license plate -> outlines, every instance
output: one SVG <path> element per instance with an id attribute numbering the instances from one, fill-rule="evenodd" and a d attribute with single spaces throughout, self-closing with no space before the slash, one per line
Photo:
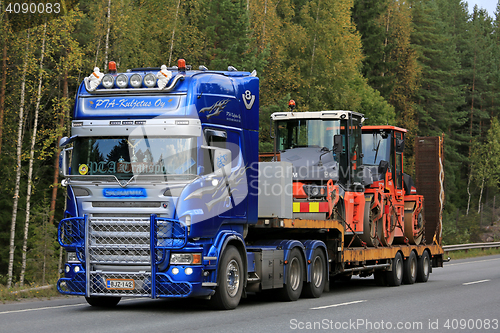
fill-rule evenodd
<path id="1" fill-rule="evenodd" d="M 107 279 L 106 282 L 106 287 L 107 289 L 116 290 L 131 290 L 135 289 L 135 281 L 132 279 Z"/>

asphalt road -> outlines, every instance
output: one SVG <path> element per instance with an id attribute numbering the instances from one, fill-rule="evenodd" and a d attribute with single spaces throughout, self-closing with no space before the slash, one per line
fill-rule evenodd
<path id="1" fill-rule="evenodd" d="M 500 256 L 493 256 L 447 262 L 444 268 L 434 268 L 428 282 L 396 287 L 380 287 L 375 285 L 373 278 L 354 279 L 348 283 L 334 282 L 330 291 L 325 293 L 318 299 L 300 299 L 296 302 L 280 302 L 268 297 L 252 295 L 241 302 L 237 309 L 230 311 L 211 311 L 205 302 L 197 299 L 177 300 L 123 299 L 116 308 L 109 310 L 98 309 L 88 306 L 84 299 L 79 297 L 59 297 L 45 301 L 25 301 L 0 305 L 0 332 L 35 332 L 46 333 L 69 332 L 227 332 L 279 332 L 302 331 L 320 332 L 324 331 L 347 332 L 500 332 Z"/>

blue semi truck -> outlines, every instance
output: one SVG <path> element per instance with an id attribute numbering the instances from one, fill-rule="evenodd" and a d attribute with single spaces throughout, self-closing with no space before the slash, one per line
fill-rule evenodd
<path id="1" fill-rule="evenodd" d="M 59 293 L 84 296 L 91 306 L 114 307 L 122 297 L 174 298 L 189 297 L 207 298 L 215 309 L 234 309 L 246 294 L 275 289 L 280 299 L 292 301 L 302 296 L 318 298 L 327 287 L 330 277 L 374 274 L 381 283 L 399 285 L 408 273 L 426 282 L 432 267 L 442 266 L 442 251 L 439 240 L 419 245 L 406 244 L 382 247 L 351 246 L 346 240 L 356 236 L 349 223 L 358 223 L 349 215 L 366 216 L 360 209 L 364 208 L 363 188 L 370 185 L 370 173 L 357 174 L 349 166 L 355 158 L 361 166 L 361 114 L 349 111 L 326 111 L 306 113 L 286 112 L 274 114 L 276 141 L 275 153 L 271 162 L 260 162 L 258 149 L 259 119 L 259 80 L 255 72 L 241 72 L 232 67 L 225 71 L 211 71 L 204 67 L 194 70 L 181 59 L 175 67 L 131 69 L 119 74 L 111 64 L 107 75 L 97 69 L 80 85 L 75 101 L 70 137 L 61 138 L 60 169 L 67 192 L 67 202 L 64 219 L 58 225 L 58 241 L 67 250 L 63 276 L 57 283 Z M 363 202 L 357 211 L 342 211 L 342 200 L 353 190 Z M 288 145 L 286 153 L 280 154 L 283 144 Z"/>

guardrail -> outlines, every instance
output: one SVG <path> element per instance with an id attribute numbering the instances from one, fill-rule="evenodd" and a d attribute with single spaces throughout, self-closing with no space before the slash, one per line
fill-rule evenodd
<path id="1" fill-rule="evenodd" d="M 482 250 L 489 248 L 499 248 L 500 246 L 500 242 L 490 242 L 486 243 L 472 243 L 468 244 L 450 245 L 442 246 L 443 250 L 446 252 L 461 250 L 467 251 L 473 249 L 484 249 Z"/>

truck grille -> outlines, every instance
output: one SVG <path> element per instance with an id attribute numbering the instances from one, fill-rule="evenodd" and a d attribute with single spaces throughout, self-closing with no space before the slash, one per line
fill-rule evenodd
<path id="1" fill-rule="evenodd" d="M 151 217 L 97 217 L 71 218 L 65 219 L 60 222 L 58 232 L 59 241 L 62 246 L 76 248 L 78 257 L 85 265 L 87 288 L 86 294 L 90 295 L 164 297 L 181 297 L 189 295 L 192 290 L 191 284 L 184 282 L 173 282 L 166 274 L 156 271 L 157 265 L 169 259 L 169 250 L 183 248 L 187 240 L 187 228 L 181 222 L 152 215 Z M 64 284 L 57 288 L 62 292 L 69 294 L 82 294 L 81 282 L 77 285 L 69 279 L 63 278 Z M 151 250 L 155 254 L 152 260 Z M 151 226 L 155 227 L 151 233 Z"/>
<path id="2" fill-rule="evenodd" d="M 146 218 L 99 218 L 93 217 L 89 219 L 88 234 L 88 253 L 90 264 L 113 264 L 136 265 L 151 265 L 150 238 L 150 219 Z"/>

